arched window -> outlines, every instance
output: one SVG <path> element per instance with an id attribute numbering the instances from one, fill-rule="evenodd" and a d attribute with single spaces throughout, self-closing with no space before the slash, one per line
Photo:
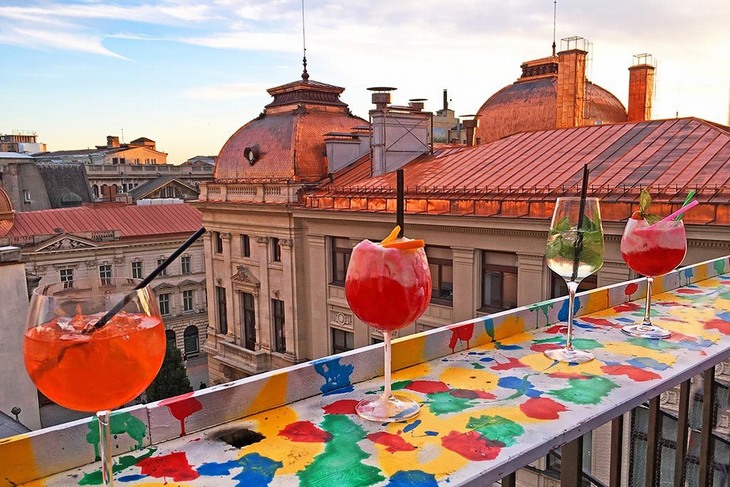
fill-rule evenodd
<path id="1" fill-rule="evenodd" d="M 92 189 L 93 193 L 96 198 L 99 198 L 99 186 L 95 184 L 92 187 Z"/>
<path id="2" fill-rule="evenodd" d="M 176 334 L 174 330 L 170 329 L 166 329 L 165 334 L 167 343 L 168 342 L 172 342 L 175 347 L 176 345 Z"/>
<path id="3" fill-rule="evenodd" d="M 198 328 L 193 325 L 189 325 L 184 331 L 184 346 L 185 356 L 189 358 L 198 354 L 199 352 L 199 335 Z"/>

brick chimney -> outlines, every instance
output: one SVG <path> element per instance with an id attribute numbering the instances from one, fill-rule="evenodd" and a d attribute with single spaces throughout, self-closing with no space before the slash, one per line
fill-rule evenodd
<path id="1" fill-rule="evenodd" d="M 655 68 L 652 55 L 645 53 L 633 55 L 633 64 L 629 69 L 628 121 L 631 122 L 650 120 L 652 115 L 652 101 L 654 93 L 654 80 Z"/>
<path id="2" fill-rule="evenodd" d="M 558 54 L 557 101 L 556 128 L 576 127 L 583 125 L 584 117 L 586 80 L 585 74 L 586 68 L 587 44 L 586 39 L 579 37 L 572 37 L 560 40 L 562 49 Z"/>
<path id="3" fill-rule="evenodd" d="M 117 136 L 107 136 L 107 149 L 117 148 L 120 146 L 119 141 L 119 137 Z"/>
<path id="4" fill-rule="evenodd" d="M 466 145 L 468 146 L 479 145 L 475 143 L 475 133 L 476 129 L 479 125 L 477 117 L 472 119 L 466 119 L 462 121 L 462 124 L 465 129 L 466 133 Z"/>

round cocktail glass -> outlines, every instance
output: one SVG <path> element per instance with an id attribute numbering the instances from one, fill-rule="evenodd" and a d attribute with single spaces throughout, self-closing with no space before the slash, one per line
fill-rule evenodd
<path id="1" fill-rule="evenodd" d="M 622 328 L 623 332 L 634 337 L 657 339 L 668 338 L 672 332 L 651 323 L 651 297 L 653 281 L 655 277 L 671 272 L 681 263 L 685 256 L 687 248 L 685 229 L 682 221 L 663 221 L 650 225 L 646 220 L 629 218 L 621 240 L 621 253 L 624 260 L 629 267 L 637 273 L 647 277 L 645 313 L 642 323 L 627 325 Z"/>
<path id="2" fill-rule="evenodd" d="M 34 290 L 31 298 L 23 347 L 25 366 L 30 377 L 38 389 L 51 400 L 65 408 L 86 412 L 96 412 L 100 430 L 99 456 L 102 462 L 102 477 L 105 486 L 113 485 L 113 477 L 110 432 L 110 410 L 121 406 L 139 396 L 151 383 L 160 369 L 166 349 L 165 331 L 157 303 L 149 286 L 133 291 L 139 281 L 130 279 L 105 279 L 103 284 L 98 280 L 77 280 L 41 286 Z M 133 295 L 124 308 L 99 329 L 94 329 L 92 325 L 131 291 Z"/>
<path id="3" fill-rule="evenodd" d="M 573 197 L 560 197 L 556 202 L 546 245 L 546 259 L 548 267 L 566 281 L 569 293 L 567 332 L 566 344 L 564 348 L 548 350 L 544 352 L 546 356 L 556 361 L 572 363 L 584 363 L 594 358 L 591 353 L 573 348 L 574 298 L 580 282 L 586 277 L 596 272 L 602 267 L 604 258 L 604 240 L 598 198 L 586 198 L 583 204 L 582 221 L 579 226 L 581 211 L 581 198 Z"/>
<path id="4" fill-rule="evenodd" d="M 385 356 L 384 371 L 385 384 L 383 394 L 374 399 L 366 399 L 359 402 L 355 409 L 360 416 L 373 421 L 384 422 L 404 421 L 416 415 L 420 409 L 418 403 L 406 397 L 392 394 L 391 385 L 391 333 L 412 323 L 427 309 L 431 296 L 431 278 L 424 248 L 407 249 L 389 248 L 365 239 L 353 248 L 347 272 L 345 290 L 347 300 L 352 310 L 359 319 L 382 332 L 384 339 Z"/>

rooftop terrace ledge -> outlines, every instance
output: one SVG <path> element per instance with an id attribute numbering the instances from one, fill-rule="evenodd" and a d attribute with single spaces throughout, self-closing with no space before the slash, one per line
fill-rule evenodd
<path id="1" fill-rule="evenodd" d="M 723 360 L 730 358 L 730 256 L 677 270 L 655 281 L 654 320 L 675 332 L 668 341 L 627 338 L 619 329 L 624 322 L 643 317 L 644 280 L 631 281 L 577 295 L 579 302 L 575 346 L 592 350 L 598 359 L 583 365 L 555 364 L 543 355 L 543 349 L 559 346 L 565 336 L 559 323 L 567 308 L 565 297 L 405 337 L 394 342 L 394 386 L 423 404 L 417 419 L 389 425 L 367 422 L 354 414 L 355 401 L 382 388 L 382 350 L 379 344 L 115 413 L 112 426 L 115 439 L 115 477 L 121 485 L 244 485 L 255 480 L 260 485 L 363 485 L 486 485 L 504 476 Z M 0 440 L 0 485 L 91 485 L 100 483 L 99 463 L 94 464 L 96 421 L 85 420 Z M 235 447 L 222 440 L 238 439 Z"/>

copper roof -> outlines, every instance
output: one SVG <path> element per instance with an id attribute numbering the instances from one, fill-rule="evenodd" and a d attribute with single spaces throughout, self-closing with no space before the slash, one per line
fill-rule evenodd
<path id="1" fill-rule="evenodd" d="M 557 74 L 549 74 L 544 76 L 520 79 L 514 83 L 503 88 L 490 97 L 480 108 L 476 115 L 480 125 L 476 130 L 476 137 L 480 143 L 486 143 L 518 132 L 551 129 L 556 127 L 557 101 Z M 627 121 L 626 110 L 618 99 L 608 91 L 588 81 L 586 91 L 587 123 L 614 123 Z"/>
<path id="2" fill-rule="evenodd" d="M 140 237 L 192 233 L 202 226 L 201 212 L 188 204 L 169 204 L 136 206 L 132 205 L 122 206 L 108 203 L 107 205 L 89 206 L 61 209 L 54 209 L 16 213 L 14 224 L 6 236 L 11 237 L 24 237 L 50 235 L 61 233 L 74 233 L 119 230 L 121 238 Z"/>
<path id="3" fill-rule="evenodd" d="M 328 174 L 324 138 L 327 132 L 345 132 L 368 122 L 351 114 L 344 103 L 338 99 L 343 88 L 314 81 L 302 80 L 268 90 L 274 99 L 259 117 L 247 123 L 232 135 L 221 150 L 216 162 L 214 178 L 218 180 L 256 181 L 261 180 L 298 181 L 319 181 Z M 255 148 L 259 157 L 252 163 L 244 158 L 245 148 Z"/>
<path id="4" fill-rule="evenodd" d="M 609 220 L 626 219 L 637 202 L 641 188 L 649 186 L 656 203 L 655 213 L 667 214 L 680 205 L 690 189 L 696 189 L 701 206 L 686 217 L 691 222 L 730 224 L 730 128 L 693 118 L 677 119 L 522 132 L 490 143 L 471 147 L 445 148 L 419 158 L 405 166 L 407 211 L 415 212 L 549 217 L 556 196 L 578 194 L 583 165 L 588 164 L 590 171 L 589 196 L 601 197 L 604 215 Z M 333 183 L 324 183 L 315 191 L 305 196 L 304 205 L 313 208 L 332 208 L 369 211 L 395 211 L 395 173 L 370 178 L 370 160 L 367 156 L 334 174 Z"/>

